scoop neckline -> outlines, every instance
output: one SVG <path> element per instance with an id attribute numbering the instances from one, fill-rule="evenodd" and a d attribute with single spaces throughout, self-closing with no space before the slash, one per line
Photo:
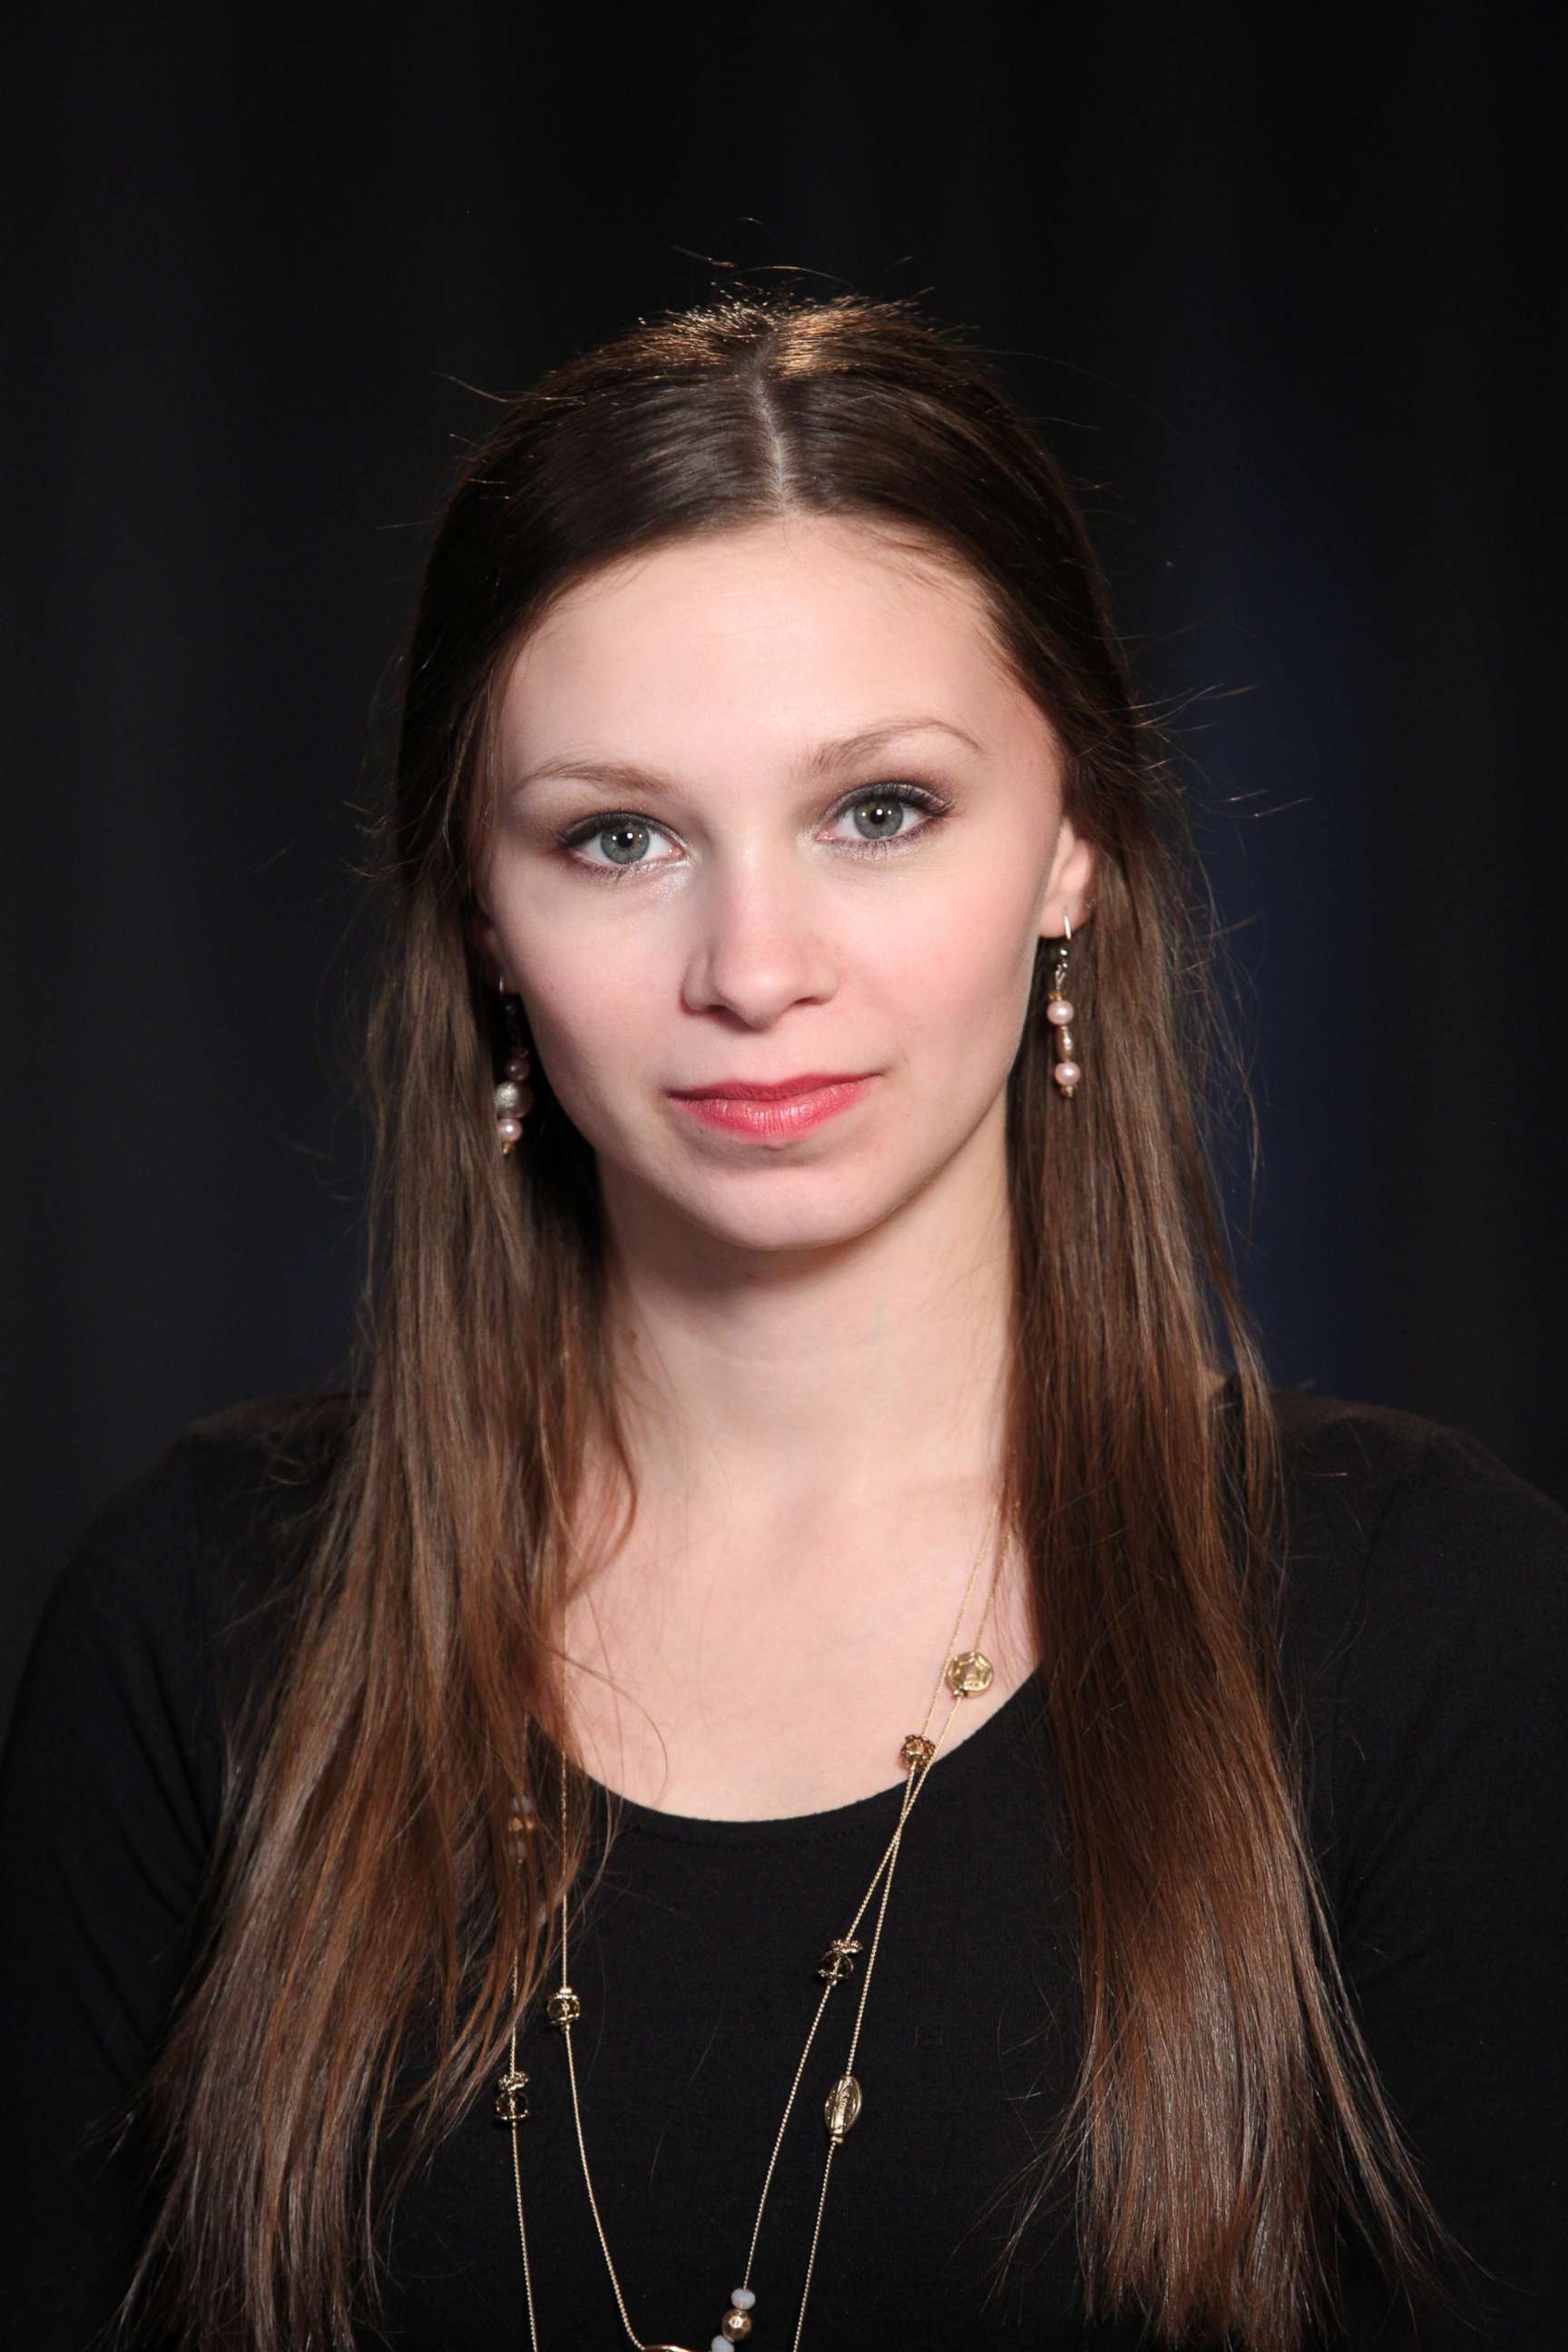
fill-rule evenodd
<path id="1" fill-rule="evenodd" d="M 887 1788 L 845 1804 L 794 1815 L 721 1819 L 670 1812 L 610 1790 L 605 1783 L 578 1769 L 592 1805 L 601 1821 L 614 1806 L 620 1833 L 636 1834 L 675 1843 L 735 1846 L 776 1844 L 853 1836 L 884 1817 L 889 1826 L 895 1821 L 905 1783 L 902 1776 Z M 1037 1662 L 980 1727 L 938 1759 L 932 1769 L 932 1790 L 952 1789 L 983 1760 L 1005 1730 L 1045 1713 L 1045 1691 L 1041 1665 Z M 1230 1407 L 1239 1386 L 1239 1374 L 1233 1369 L 1217 1385 L 1214 1395 Z"/>
<path id="2" fill-rule="evenodd" d="M 885 1815 L 889 1828 L 897 1816 L 906 1781 L 902 1776 L 884 1789 L 840 1805 L 792 1815 L 729 1819 L 671 1812 L 614 1791 L 594 1776 L 578 1772 L 600 1817 L 614 1808 L 621 1834 L 634 1833 L 670 1842 L 734 1846 L 772 1844 L 853 1836 Z M 950 1750 L 941 1753 L 931 1769 L 932 1795 L 963 1779 L 1009 1727 L 1028 1714 L 1030 1700 L 1043 1700 L 1040 1669 L 1037 1664 L 982 1724 Z"/>

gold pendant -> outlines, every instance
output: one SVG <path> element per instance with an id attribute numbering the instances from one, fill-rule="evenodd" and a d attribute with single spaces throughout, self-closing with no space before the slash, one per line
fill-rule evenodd
<path id="1" fill-rule="evenodd" d="M 498 2083 L 495 2107 L 498 2116 L 508 2125 L 515 2125 L 528 2117 L 530 2112 L 526 2094 L 526 2087 L 530 2079 L 527 2073 L 521 2071 L 509 2071 L 500 2076 Z"/>
<path id="2" fill-rule="evenodd" d="M 832 1986 L 852 1976 L 853 1957 L 863 1949 L 860 1941 L 851 1938 L 835 1938 L 818 1966 L 816 1973 Z"/>
<path id="3" fill-rule="evenodd" d="M 944 1676 L 948 1688 L 956 1696 L 976 1695 L 988 1689 L 994 1679 L 994 1667 L 988 1658 L 979 1650 L 958 1653 L 949 1660 Z"/>
<path id="4" fill-rule="evenodd" d="M 825 2103 L 825 2118 L 830 2137 L 835 2142 L 841 2142 L 858 2117 L 862 2108 L 862 2096 L 859 2084 L 852 2074 L 846 2074 L 835 2084 Z"/>

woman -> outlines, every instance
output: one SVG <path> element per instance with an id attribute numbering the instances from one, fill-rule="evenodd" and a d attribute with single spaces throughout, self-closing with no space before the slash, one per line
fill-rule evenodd
<path id="1" fill-rule="evenodd" d="M 5 1853 L 30 1898 L 6 1962 L 20 2343 L 82 2345 L 117 2303 L 125 2339 L 208 2347 L 808 2345 L 1502 2344 L 1555 2343 L 1562 1886 L 1567 1517 L 1461 1435 L 1398 1412 L 1271 1391 L 1226 1267 L 1196 1114 L 1211 1070 L 1180 801 L 1110 626 L 1097 565 L 1061 478 L 982 362 L 905 303 L 739 299 L 648 324 L 560 368 L 509 409 L 467 467 L 437 535 L 412 635 L 382 882 L 393 906 L 367 1058 L 379 1155 L 362 1365 L 343 1395 L 264 1400 L 193 1426 L 96 1517 L 54 1595 L 29 1666 L 5 1775 Z"/>

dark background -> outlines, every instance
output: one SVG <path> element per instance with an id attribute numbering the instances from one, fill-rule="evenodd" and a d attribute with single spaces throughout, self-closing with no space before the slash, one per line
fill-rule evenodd
<path id="1" fill-rule="evenodd" d="M 1252 6 L 544 13 L 511 2 L 405 17 L 376 9 L 56 11 L 9 49 L 5 885 L 8 1302 L 0 1706 L 45 1587 L 86 1511 L 190 1417 L 247 1395 L 330 1381 L 353 1321 L 363 1161 L 335 1040 L 358 938 L 355 807 L 374 791 L 373 720 L 434 514 L 466 445 L 540 368 L 653 310 L 710 295 L 713 259 L 832 289 L 915 295 L 997 357 L 1081 488 L 1146 691 L 1175 701 L 1254 1072 L 1266 1159 L 1245 1276 L 1278 1383 L 1405 1406 L 1468 1430 L 1531 1479 L 1568 1500 L 1557 1335 L 1563 1321 L 1563 870 L 1547 848 L 1561 792 L 1562 77 L 1546 17 L 1443 3 L 1289 17 Z"/>

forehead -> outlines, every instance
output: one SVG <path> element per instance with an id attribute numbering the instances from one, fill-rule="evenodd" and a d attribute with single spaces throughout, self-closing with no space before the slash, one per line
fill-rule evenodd
<path id="1" fill-rule="evenodd" d="M 639 756 L 699 756 L 705 739 L 719 751 L 743 733 L 753 751 L 772 735 L 793 756 L 801 739 L 908 708 L 937 711 L 984 739 L 1018 722 L 1026 698 L 1005 670 L 977 583 L 933 550 L 897 543 L 864 523 L 798 516 L 685 540 L 616 563 L 569 590 L 522 643 L 504 678 L 499 714 L 501 747 L 509 766 L 578 746 Z"/>

